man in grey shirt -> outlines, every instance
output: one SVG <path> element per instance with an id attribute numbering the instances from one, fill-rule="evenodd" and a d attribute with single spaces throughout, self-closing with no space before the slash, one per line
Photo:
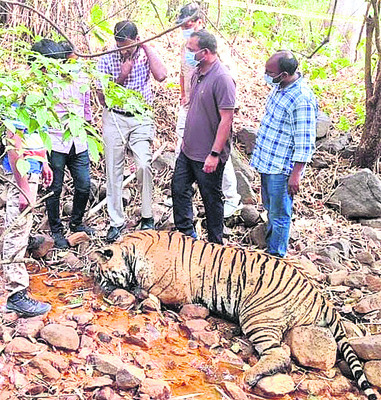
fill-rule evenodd
<path id="1" fill-rule="evenodd" d="M 235 102 L 235 84 L 227 68 L 221 64 L 217 56 L 217 45 L 215 37 L 204 29 L 193 33 L 187 43 L 185 58 L 197 62 L 198 66 L 191 80 L 191 87 L 189 109 L 185 123 L 184 136 L 180 154 L 177 160 L 172 183 L 173 208 L 175 224 L 178 230 L 190 236 L 196 237 L 193 226 L 192 197 L 192 184 L 197 181 L 205 208 L 209 242 L 222 243 L 223 231 L 223 220 L 222 179 L 224 167 L 230 152 L 230 140 Z"/>

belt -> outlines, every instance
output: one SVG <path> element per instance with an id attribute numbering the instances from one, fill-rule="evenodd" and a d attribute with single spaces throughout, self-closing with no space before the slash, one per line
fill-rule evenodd
<path id="1" fill-rule="evenodd" d="M 113 109 L 110 109 L 108 110 L 118 114 L 128 117 L 135 117 L 135 116 L 140 114 L 141 115 L 139 112 L 132 113 L 128 111 L 125 111 Z"/>

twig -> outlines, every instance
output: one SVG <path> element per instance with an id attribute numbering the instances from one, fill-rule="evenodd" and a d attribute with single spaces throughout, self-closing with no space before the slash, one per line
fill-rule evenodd
<path id="1" fill-rule="evenodd" d="M 43 202 L 44 200 L 53 195 L 52 191 L 37 201 L 34 206 L 29 205 L 13 222 L 10 226 L 8 226 L 6 230 L 1 234 L 0 239 L 0 243 L 4 238 L 13 228 L 16 224 L 30 212 L 34 209 L 39 207 Z"/>
<path id="2" fill-rule="evenodd" d="M 165 29 L 164 25 L 161 18 L 156 5 L 153 1 L 154 0 L 150 0 L 150 2 L 152 5 L 158 18 L 163 30 Z M 172 47 L 169 37 L 167 37 L 169 48 L 173 48 Z"/>
<path id="3" fill-rule="evenodd" d="M 94 207 L 88 211 L 87 216 L 88 217 L 90 217 L 94 215 L 105 206 L 107 202 L 107 198 L 105 198 L 99 203 Z M 167 144 L 165 143 L 153 154 L 151 163 L 152 162 L 154 162 L 164 150 Z M 134 173 L 127 177 L 123 182 L 123 187 L 126 187 L 125 186 L 136 178 L 136 174 L 134 171 Z"/>
<path id="4" fill-rule="evenodd" d="M 60 27 L 49 18 L 45 16 L 42 12 L 26 4 L 15 1 L 5 0 L 3 2 L 7 4 L 15 5 L 26 8 L 38 14 L 42 18 L 46 20 L 55 29 L 56 29 L 59 34 L 63 36 L 66 41 L 72 46 L 74 50 L 73 53 L 79 57 L 86 58 L 93 58 L 112 53 L 127 49 L 147 43 L 162 36 L 167 34 L 176 29 L 180 27 L 184 24 L 193 19 L 196 15 L 197 11 L 189 17 L 183 20 L 182 23 L 176 25 L 154 36 L 144 40 L 125 46 L 119 48 L 96 53 L 87 54 L 78 52 L 75 45 L 61 29 Z"/>
<path id="5" fill-rule="evenodd" d="M 0 260 L 0 265 L 5 265 L 15 263 L 37 263 L 38 265 L 38 261 L 32 258 L 12 258 L 10 259 Z"/>
<path id="6" fill-rule="evenodd" d="M 12 180 L 8 178 L 3 174 L 0 171 L 0 179 L 1 179 L 8 182 L 9 183 L 21 192 L 27 201 L 29 206 L 31 206 L 31 203 L 25 191 L 17 185 L 18 184 L 12 181 Z"/>

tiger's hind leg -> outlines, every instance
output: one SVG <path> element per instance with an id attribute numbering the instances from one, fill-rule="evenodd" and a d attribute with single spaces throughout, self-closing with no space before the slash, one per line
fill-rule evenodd
<path id="1" fill-rule="evenodd" d="M 244 379 L 247 384 L 251 386 L 255 386 L 259 380 L 266 376 L 274 375 L 279 372 L 284 372 L 288 371 L 291 365 L 290 353 L 282 347 L 278 346 L 269 348 L 260 354 L 260 358 L 258 362 L 245 373 Z"/>

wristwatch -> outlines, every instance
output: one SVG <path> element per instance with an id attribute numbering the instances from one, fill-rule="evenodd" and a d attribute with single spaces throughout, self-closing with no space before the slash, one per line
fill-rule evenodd
<path id="1" fill-rule="evenodd" d="M 212 150 L 210 153 L 211 156 L 215 157 L 219 157 L 220 155 L 220 153 L 216 151 Z"/>

